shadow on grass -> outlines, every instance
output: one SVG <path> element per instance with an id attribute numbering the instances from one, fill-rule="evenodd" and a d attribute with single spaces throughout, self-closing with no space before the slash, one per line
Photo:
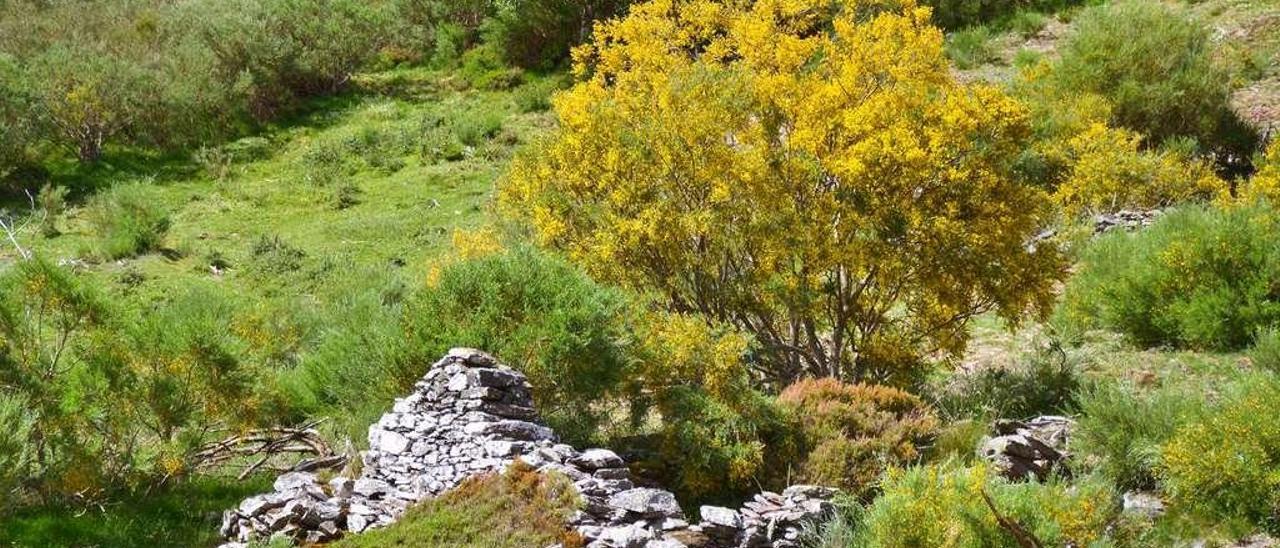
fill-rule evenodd
<path id="1" fill-rule="evenodd" d="M 269 490 L 270 478 L 261 477 L 240 482 L 207 478 L 198 479 L 157 493 L 119 498 L 102 509 L 75 510 L 59 507 L 37 507 L 27 508 L 10 515 L 0 515 L 0 546 L 13 546 L 47 548 L 58 547 L 204 547 L 218 545 L 217 532 L 223 510 L 234 506 L 247 496 Z"/>

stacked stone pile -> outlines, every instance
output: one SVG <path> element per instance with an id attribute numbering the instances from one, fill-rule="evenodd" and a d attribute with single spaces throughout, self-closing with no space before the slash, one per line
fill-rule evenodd
<path id="1" fill-rule="evenodd" d="M 985 439 L 979 449 L 979 455 L 991 463 L 999 473 L 1009 479 L 1016 480 L 1036 479 L 1042 481 L 1049 477 L 1054 471 L 1062 469 L 1067 455 L 1067 440 L 1076 422 L 1068 417 L 1054 416 L 1041 416 L 1027 421 L 1001 420 L 995 423 L 995 436 Z"/>
<path id="2" fill-rule="evenodd" d="M 573 481 L 583 505 L 569 522 L 594 548 L 669 548 L 683 546 L 738 548 L 771 546 L 796 547 L 804 526 L 829 514 L 833 490 L 810 486 L 792 486 L 781 494 L 761 493 L 738 510 L 703 506 L 699 525 L 687 522 L 674 495 L 666 490 L 635 486 L 624 460 L 608 449 L 579 450 L 557 442 L 553 431 L 539 422 L 526 378 L 478 350 L 454 349 L 427 372 L 412 394 L 399 400 L 369 431 L 369 450 L 363 454 L 363 469 L 359 479 L 336 478 L 323 485 L 314 474 L 297 472 L 278 477 L 272 493 L 251 497 L 225 513 L 221 533 L 229 541 L 224 548 L 241 547 L 253 539 L 282 535 L 299 542 L 317 543 L 393 523 L 412 503 L 444 493 L 469 477 L 502 472 L 517 459 L 545 473 L 560 473 Z"/>
<path id="3" fill-rule="evenodd" d="M 1156 221 L 1163 212 L 1158 210 L 1140 211 L 1122 210 L 1115 213 L 1097 215 L 1094 219 L 1094 234 L 1101 234 L 1116 230 L 1133 231 L 1148 227 Z"/>

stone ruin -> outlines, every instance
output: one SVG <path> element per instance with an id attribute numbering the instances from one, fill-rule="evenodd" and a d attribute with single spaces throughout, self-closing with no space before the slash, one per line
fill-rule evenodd
<path id="1" fill-rule="evenodd" d="M 687 546 L 713 548 L 799 547 L 803 530 L 830 515 L 834 490 L 816 486 L 794 485 L 780 493 L 762 492 L 738 509 L 701 506 L 698 524 L 688 522 L 672 492 L 635 485 L 624 460 L 608 449 L 579 450 L 558 442 L 555 433 L 539 421 L 526 377 L 480 351 L 456 348 L 432 366 L 407 397 L 396 400 L 392 410 L 369 428 L 369 450 L 363 453 L 360 478 L 337 477 L 324 484 L 312 473 L 290 472 L 276 479 L 273 492 L 246 498 L 237 508 L 225 511 L 220 532 L 227 541 L 221 548 L 244 548 L 251 540 L 282 536 L 299 543 L 319 543 L 393 523 L 413 503 L 439 495 L 472 476 L 502 472 L 517 459 L 541 471 L 563 474 L 573 481 L 582 504 L 569 523 L 594 548 L 674 548 Z"/>

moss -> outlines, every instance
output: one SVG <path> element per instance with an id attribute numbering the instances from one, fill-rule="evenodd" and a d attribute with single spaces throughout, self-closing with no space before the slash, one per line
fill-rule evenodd
<path id="1" fill-rule="evenodd" d="M 577 500 L 568 479 L 557 475 L 544 475 L 518 462 L 502 474 L 471 478 L 439 498 L 428 500 L 411 509 L 396 523 L 384 529 L 350 536 L 330 546 L 337 548 L 379 548 L 395 546 L 406 546 L 519 548 L 562 543 L 566 548 L 583 546 L 582 538 L 568 529 L 567 517 L 576 508 Z"/>

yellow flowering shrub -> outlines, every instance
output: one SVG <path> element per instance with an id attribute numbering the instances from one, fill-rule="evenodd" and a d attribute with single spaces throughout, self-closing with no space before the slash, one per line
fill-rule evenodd
<path id="1" fill-rule="evenodd" d="M 1273 203 L 1280 203 L 1280 139 L 1276 139 L 1267 149 L 1264 159 L 1257 172 L 1237 189 L 1237 198 L 1243 202 L 1251 202 L 1260 199 L 1265 199 Z"/>
<path id="2" fill-rule="evenodd" d="M 1028 246 L 1052 208 L 1046 193 L 1010 177 L 1011 165 L 1031 135 L 1026 109 L 993 87 L 963 85 L 952 78 L 942 48 L 943 34 L 930 24 L 930 12 L 912 0 L 894 2 L 852 1 L 838 7 L 824 0 L 763 0 L 751 3 L 707 0 L 655 0 L 634 6 L 627 17 L 598 25 L 592 42 L 574 51 L 575 70 L 581 81 L 554 101 L 561 128 L 515 161 L 499 195 L 505 210 L 530 222 L 540 243 L 560 249 L 598 278 L 663 295 L 670 308 L 740 328 L 755 337 L 761 373 L 782 385 L 803 375 L 897 382 L 926 355 L 947 355 L 965 347 L 967 319 L 993 309 L 1012 321 L 1047 307 L 1063 262 L 1053 245 Z"/>
<path id="3" fill-rule="evenodd" d="M 1206 162 L 1193 159 L 1172 151 L 1140 151 L 1141 135 L 1128 130 L 1110 128 L 1100 123 L 1093 123 L 1088 128 L 1066 140 L 1064 150 L 1070 166 L 1065 179 L 1057 188 L 1054 197 L 1068 215 L 1090 212 L 1113 211 L 1124 209 L 1148 209 L 1170 205 L 1197 197 L 1209 198 L 1226 189 L 1226 183 L 1217 176 Z"/>
<path id="4" fill-rule="evenodd" d="M 1280 516 L 1280 423 L 1271 419 L 1280 413 L 1280 383 L 1269 377 L 1257 377 L 1245 391 L 1222 409 L 1203 420 L 1183 427 L 1162 450 L 1159 469 L 1172 506 L 1197 513 L 1213 520 L 1242 520 L 1276 533 Z"/>
<path id="5" fill-rule="evenodd" d="M 984 491 L 1003 516 L 1013 519 L 1047 546 L 1087 546 L 1103 538 L 1118 509 L 1112 502 L 1114 495 L 1110 487 L 1100 482 L 1088 480 L 1071 485 L 1064 483 L 1010 483 L 998 478 L 983 465 L 965 468 L 953 462 L 890 471 L 883 483 L 883 494 L 869 506 L 857 533 L 855 545 L 870 548 L 911 548 L 924 546 L 944 548 L 1019 548 L 1016 539 L 998 524 L 996 516 L 983 500 Z"/>

